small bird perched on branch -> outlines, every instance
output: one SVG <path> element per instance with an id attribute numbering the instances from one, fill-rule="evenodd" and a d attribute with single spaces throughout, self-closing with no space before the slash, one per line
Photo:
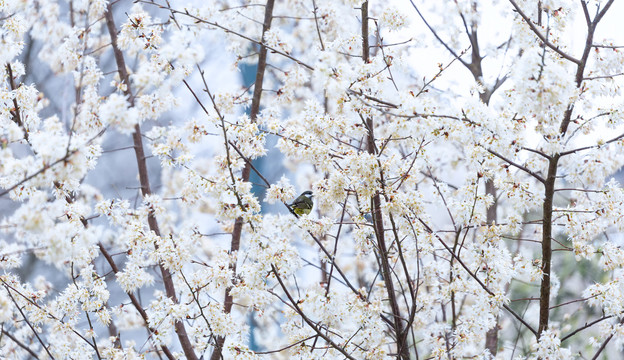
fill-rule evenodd
<path id="1" fill-rule="evenodd" d="M 308 190 L 299 195 L 292 203 L 286 205 L 290 208 L 290 210 L 299 216 L 306 215 L 310 213 L 313 207 L 313 201 L 312 199 L 313 195 L 312 191 Z"/>

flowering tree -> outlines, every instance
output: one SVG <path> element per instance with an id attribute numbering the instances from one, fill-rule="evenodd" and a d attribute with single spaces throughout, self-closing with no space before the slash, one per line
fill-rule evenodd
<path id="1" fill-rule="evenodd" d="M 613 16 L 614 0 L 524 1 L 395 2 L 310 0 L 257 2 L 221 0 L 183 4 L 166 0 L 108 2 L 101 0 L 9 0 L 0 2 L 2 80 L 0 118 L 0 199 L 2 206 L 0 249 L 0 358 L 320 359 L 523 358 L 553 359 L 618 357 L 624 340 L 624 250 L 620 249 L 624 193 L 612 176 L 624 163 L 624 106 L 620 92 L 624 62 L 622 48 L 599 33 L 601 24 Z M 254 65 L 254 84 L 247 88 L 222 85 L 214 74 L 243 65 Z M 299 217 L 288 206 L 300 191 L 313 189 L 314 212 Z M 270 172 L 260 165 L 265 161 L 283 161 L 289 173 Z M 130 188 L 124 191 L 103 180 L 106 174 L 118 174 Z M 229 64 L 206 59 L 227 44 Z M 433 71 L 425 65 L 432 59 L 440 65 Z"/>

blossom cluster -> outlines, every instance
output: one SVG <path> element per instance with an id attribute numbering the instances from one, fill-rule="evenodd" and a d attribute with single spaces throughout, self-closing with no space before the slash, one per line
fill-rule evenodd
<path id="1" fill-rule="evenodd" d="M 269 0 L 254 4 L 239 0 L 119 2 L 100 0 L 0 0 L 0 226 L 0 358 L 136 359 L 140 358 L 311 359 L 511 358 L 554 359 L 612 357 L 624 343 L 624 327 L 619 321 L 624 311 L 624 194 L 618 178 L 624 144 L 621 39 L 603 39 L 599 30 L 615 1 L 526 1 L 382 2 L 355 0 Z M 294 211 L 296 195 L 310 189 L 314 206 L 308 215 Z M 588 25 L 586 37 L 573 29 Z"/>

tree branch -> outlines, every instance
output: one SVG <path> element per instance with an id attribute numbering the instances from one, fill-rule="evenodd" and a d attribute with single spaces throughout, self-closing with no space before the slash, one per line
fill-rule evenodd
<path id="1" fill-rule="evenodd" d="M 250 113 L 250 120 L 255 123 L 260 110 L 261 99 L 263 87 L 263 82 L 267 64 L 267 58 L 268 52 L 266 44 L 264 41 L 259 43 L 260 47 L 259 57 L 257 67 Z M 242 228 L 244 224 L 243 216 L 236 219 L 233 227 L 230 250 L 230 254 L 235 254 L 239 251 L 242 232 Z M 265 33 L 269 31 L 273 17 L 273 11 L 275 0 L 267 0 L 265 7 L 264 18 L 261 37 L 263 39 Z M 215 348 L 210 359 L 213 360 L 218 360 L 222 357 L 223 347 L 225 340 L 224 335 L 217 338 Z M 229 287 L 225 289 L 224 308 L 224 313 L 230 314 L 233 304 L 233 299 Z M 251 169 L 251 162 L 247 161 L 243 167 L 241 181 L 248 182 L 250 177 Z M 234 260 L 230 266 L 233 275 L 236 276 L 236 260 Z M 226 138 L 225 146 L 229 148 L 229 143 Z M 224 134 L 225 132 L 225 127 L 222 123 Z M 213 104 L 216 110 L 216 106 L 213 99 Z"/>
<path id="2" fill-rule="evenodd" d="M 14 342 L 20 347 L 30 354 L 30 356 L 35 359 L 39 359 L 39 358 L 36 353 L 32 350 L 26 345 L 13 336 L 7 331 L 3 328 L 1 332 Z"/>
<path id="3" fill-rule="evenodd" d="M 514 7 L 516 11 L 525 21 L 533 32 L 539 39 L 542 43 L 551 49 L 564 58 L 578 65 L 581 64 L 581 60 L 575 58 L 569 55 L 562 50 L 557 46 L 551 43 L 539 30 L 534 24 L 531 20 L 522 10 L 517 4 L 514 0 L 509 0 Z"/>
<path id="4" fill-rule="evenodd" d="M 113 17 L 112 4 L 108 3 L 105 17 L 108 30 L 111 39 L 111 43 L 120 78 L 126 87 L 124 92 L 132 106 L 134 106 L 134 97 L 132 93 L 129 75 L 127 71 L 123 54 L 117 44 L 117 29 Z M 135 154 L 139 172 L 139 177 L 143 197 L 151 195 L 150 183 L 142 139 L 141 127 L 136 123 L 133 135 Z M 181 320 L 176 319 L 174 325 L 180 344 L 188 360 L 196 360 L 197 358 L 192 345 L 188 337 L 184 324 Z M 170 271 L 164 267 L 162 263 L 158 263 L 161 272 L 167 297 L 172 300 L 174 304 L 178 303 L 175 287 Z M 150 230 L 160 237 L 161 235 L 157 221 L 153 212 L 148 213 L 148 223 Z"/>
<path id="5" fill-rule="evenodd" d="M 337 344 L 330 338 L 313 322 L 308 318 L 298 305 L 298 303 L 292 296 L 286 287 L 280 276 L 278 271 L 274 264 L 271 264 L 272 271 L 276 278 L 280 286 L 288 298 L 290 302 L 292 307 L 308 326 L 314 330 L 315 332 L 335 349 L 341 353 L 348 359 L 355 360 L 345 349 Z"/>

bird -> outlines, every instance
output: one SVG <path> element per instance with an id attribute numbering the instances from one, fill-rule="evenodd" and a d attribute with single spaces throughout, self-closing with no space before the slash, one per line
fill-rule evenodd
<path id="1" fill-rule="evenodd" d="M 305 214 L 306 215 L 310 213 L 313 207 L 313 202 L 312 197 L 314 196 L 312 191 L 308 190 L 299 195 L 292 203 L 286 205 L 297 215 L 300 216 Z"/>

